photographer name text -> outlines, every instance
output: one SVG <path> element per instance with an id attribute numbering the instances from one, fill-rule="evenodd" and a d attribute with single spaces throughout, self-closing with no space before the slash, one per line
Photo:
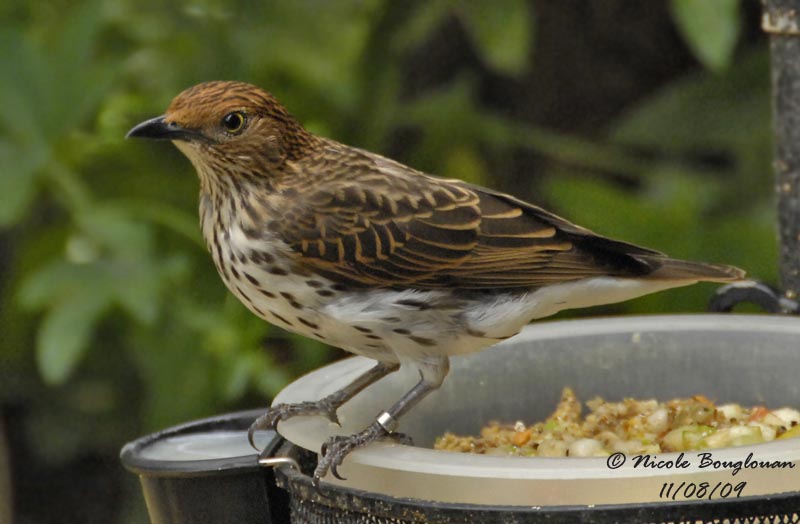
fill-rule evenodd
<path id="1" fill-rule="evenodd" d="M 744 459 L 728 460 L 720 460 L 714 457 L 713 452 L 699 452 L 692 457 L 682 452 L 674 459 L 663 459 L 656 455 L 644 454 L 627 457 L 624 453 L 618 452 L 608 456 L 607 463 L 608 469 L 618 469 L 630 460 L 631 467 L 635 469 L 674 470 L 688 469 L 696 466 L 698 469 L 715 470 L 730 470 L 731 475 L 735 476 L 744 469 L 795 469 L 795 462 L 775 460 L 771 461 L 756 459 L 751 451 Z"/>

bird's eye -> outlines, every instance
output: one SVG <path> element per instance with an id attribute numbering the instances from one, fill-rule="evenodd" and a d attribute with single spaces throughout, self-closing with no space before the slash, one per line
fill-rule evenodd
<path id="1" fill-rule="evenodd" d="M 229 113 L 223 117 L 221 124 L 225 131 L 231 134 L 237 134 L 243 130 L 246 122 L 246 116 L 241 112 L 238 111 Z"/>

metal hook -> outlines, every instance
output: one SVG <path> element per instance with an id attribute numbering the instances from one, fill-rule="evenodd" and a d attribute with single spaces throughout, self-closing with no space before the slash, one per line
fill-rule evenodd
<path id="1" fill-rule="evenodd" d="M 781 295 L 764 283 L 752 281 L 729 284 L 718 289 L 711 301 L 709 309 L 715 312 L 729 312 L 738 304 L 742 302 L 749 302 L 757 305 L 771 313 L 794 314 L 800 313 L 800 304 L 796 301 Z"/>
<path id="2" fill-rule="evenodd" d="M 282 457 L 272 456 L 268 456 L 262 457 L 260 456 L 258 460 L 258 464 L 263 467 L 279 468 L 285 466 L 289 466 L 297 471 L 301 471 L 300 467 L 297 461 L 292 458 L 283 456 Z"/>

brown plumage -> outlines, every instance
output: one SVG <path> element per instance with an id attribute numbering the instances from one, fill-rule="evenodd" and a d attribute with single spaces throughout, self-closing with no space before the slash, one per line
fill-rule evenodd
<path id="1" fill-rule="evenodd" d="M 364 432 L 349 438 L 331 440 L 315 474 L 317 481 L 353 448 L 392 432 L 393 421 L 442 382 L 447 372 L 449 355 L 479 350 L 515 333 L 529 321 L 564 309 L 624 300 L 663 289 L 704 281 L 724 282 L 742 278 L 745 273 L 734 267 L 676 260 L 649 249 L 606 238 L 515 197 L 459 181 L 433 177 L 383 157 L 308 133 L 271 95 L 254 86 L 236 82 L 209 82 L 188 89 L 176 97 L 164 115 L 140 124 L 128 135 L 170 139 L 193 162 L 201 182 L 201 227 L 216 266 L 227 286 L 257 315 L 280 326 L 379 360 L 375 369 L 341 392 L 307 406 L 274 406 L 253 428 L 273 426 L 282 418 L 315 412 L 335 419 L 336 407 L 404 361 L 419 367 L 422 381 Z"/>
<path id="2" fill-rule="evenodd" d="M 221 141 L 208 147 L 215 150 L 223 163 L 236 164 L 235 153 L 241 149 L 257 161 L 262 169 L 236 171 L 227 182 L 213 175 L 201 178 L 209 192 L 235 190 L 247 184 L 270 186 L 275 193 L 287 195 L 286 201 L 280 205 L 281 221 L 269 224 L 296 250 L 301 265 L 359 286 L 390 286 L 484 288 L 529 288 L 601 274 L 640 276 L 650 274 L 662 279 L 694 277 L 699 280 L 724 281 L 742 277 L 743 272 L 729 266 L 677 263 L 655 251 L 602 237 L 542 209 L 504 194 L 461 182 L 432 177 L 372 153 L 309 134 L 268 92 L 244 83 L 212 82 L 189 88 L 174 100 L 167 112 L 167 120 L 195 130 L 217 126 L 224 114 L 242 109 L 263 124 L 251 141 Z"/>

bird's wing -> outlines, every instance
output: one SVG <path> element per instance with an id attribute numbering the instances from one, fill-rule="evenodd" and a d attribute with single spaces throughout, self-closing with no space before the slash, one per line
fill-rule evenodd
<path id="1" fill-rule="evenodd" d="M 467 289 L 528 288 L 605 274 L 630 275 L 646 274 L 654 269 L 651 263 L 638 260 L 635 255 L 659 258 L 661 253 L 601 237 L 548 212 L 507 195 L 457 181 L 431 177 L 381 157 L 370 155 L 371 165 L 346 179 L 336 177 L 305 191 L 301 198 L 294 198 L 284 213 L 280 233 L 299 255 L 299 263 L 319 273 L 350 284 L 373 287 L 411 286 L 424 289 L 451 286 Z"/>
<path id="2" fill-rule="evenodd" d="M 292 199 L 293 204 L 283 214 L 281 234 L 300 256 L 299 262 L 320 273 L 355 284 L 370 286 L 393 286 L 411 283 L 460 265 L 471 256 L 477 244 L 478 230 L 481 221 L 478 196 L 471 190 L 411 177 L 407 179 L 392 179 L 379 171 L 345 180 L 334 180 L 305 191 L 302 198 Z"/>
<path id="3" fill-rule="evenodd" d="M 479 197 L 482 218 L 477 245 L 471 258 L 450 272 L 453 280 L 464 281 L 470 288 L 515 287 L 535 287 L 602 275 L 639 276 L 647 274 L 659 267 L 664 256 L 661 252 L 604 237 L 541 208 L 500 192 L 459 182 L 454 183 L 474 191 Z"/>

